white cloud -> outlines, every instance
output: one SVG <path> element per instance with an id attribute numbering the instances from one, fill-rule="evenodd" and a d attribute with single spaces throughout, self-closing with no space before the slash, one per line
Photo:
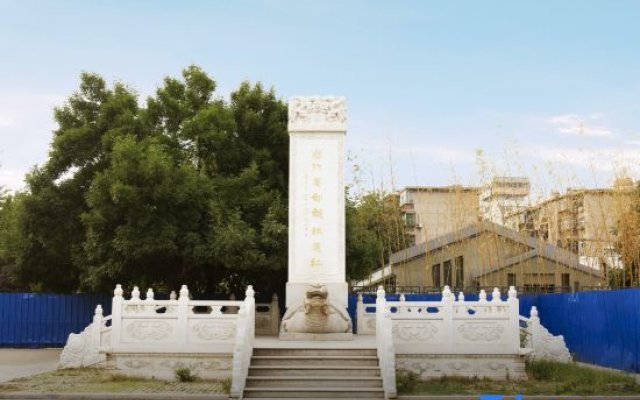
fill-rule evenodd
<path id="1" fill-rule="evenodd" d="M 586 117 L 575 114 L 567 114 L 554 116 L 546 121 L 554 126 L 558 131 L 564 134 L 597 137 L 609 137 L 613 135 L 613 132 L 609 129 L 605 127 L 594 125 L 592 122 L 603 118 L 603 113 L 594 113 Z"/>

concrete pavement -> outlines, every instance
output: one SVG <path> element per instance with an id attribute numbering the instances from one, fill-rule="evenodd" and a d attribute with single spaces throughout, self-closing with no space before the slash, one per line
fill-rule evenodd
<path id="1" fill-rule="evenodd" d="M 5 382 L 16 378 L 28 376 L 48 371 L 54 370 L 58 362 L 62 349 L 6 349 L 0 348 L 0 382 Z"/>

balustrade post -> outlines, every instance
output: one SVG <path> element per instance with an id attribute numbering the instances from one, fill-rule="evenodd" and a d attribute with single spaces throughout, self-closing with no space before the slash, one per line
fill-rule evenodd
<path id="1" fill-rule="evenodd" d="M 177 323 L 178 335 L 177 340 L 180 347 L 186 347 L 188 340 L 188 330 L 189 308 L 189 291 L 186 285 L 182 285 L 182 286 L 179 292 L 177 316 Z"/>
<path id="2" fill-rule="evenodd" d="M 539 318 L 539 313 L 536 306 L 532 306 L 530 313 L 530 316 L 528 326 L 528 330 L 531 338 L 530 341 L 532 349 L 536 348 L 537 340 L 536 336 L 536 332 L 539 332 L 540 319 Z"/>
<path id="3" fill-rule="evenodd" d="M 496 287 L 493 289 L 492 296 L 492 303 L 499 304 L 503 301 L 501 299 L 501 294 L 499 290 L 500 289 Z"/>
<path id="4" fill-rule="evenodd" d="M 446 346 L 449 352 L 453 352 L 454 348 L 454 324 L 453 320 L 454 314 L 453 309 L 454 297 L 448 285 L 445 285 L 444 289 L 443 289 L 441 302 L 442 306 L 443 320 L 444 327 L 446 334 Z"/>
<path id="5" fill-rule="evenodd" d="M 111 346 L 114 351 L 116 351 L 120 348 L 121 344 L 122 315 L 123 295 L 123 291 L 121 285 L 117 284 L 114 292 L 114 296 L 112 300 L 112 315 L 111 326 L 112 330 L 111 337 Z"/>
<path id="6" fill-rule="evenodd" d="M 358 293 L 357 297 L 356 310 L 356 331 L 357 333 L 361 333 L 361 327 L 363 323 L 364 325 L 364 318 L 365 310 L 363 301 L 363 297 L 361 293 Z"/>
<path id="7" fill-rule="evenodd" d="M 103 310 L 101 305 L 97 305 L 94 314 L 91 335 L 91 350 L 96 352 L 100 352 L 101 340 L 101 335 L 103 324 Z"/>
<path id="8" fill-rule="evenodd" d="M 250 338 L 251 342 L 251 346 L 253 346 L 253 342 L 255 335 L 255 292 L 252 285 L 248 285 L 248 286 L 245 292 L 245 305 L 247 309 L 247 313 L 246 315 L 249 320 Z"/>
<path id="9" fill-rule="evenodd" d="M 487 295 L 484 289 L 481 289 L 479 296 L 478 304 L 486 304 L 487 302 Z"/>
<path id="10" fill-rule="evenodd" d="M 519 351 L 520 345 L 520 332 L 519 309 L 519 301 L 517 297 L 517 292 L 514 286 L 510 286 L 508 293 L 508 297 L 507 301 L 509 308 L 509 322 L 510 326 L 515 326 L 512 342 L 515 351 Z"/>
<path id="11" fill-rule="evenodd" d="M 146 303 L 153 303 L 154 301 L 154 292 L 152 288 L 149 288 L 146 293 L 145 302 Z M 155 311 L 155 307 L 151 304 L 143 308 L 148 312 Z"/>
<path id="12" fill-rule="evenodd" d="M 380 323 L 381 323 L 380 319 L 385 315 L 386 307 L 386 302 L 385 291 L 383 286 L 379 286 L 376 295 L 377 295 L 376 300 L 376 330 L 379 331 L 380 329 Z M 379 334 L 378 336 L 378 340 L 380 340 Z"/>

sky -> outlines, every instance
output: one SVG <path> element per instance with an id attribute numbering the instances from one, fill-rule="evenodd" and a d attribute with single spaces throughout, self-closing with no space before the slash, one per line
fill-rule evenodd
<path id="1" fill-rule="evenodd" d="M 225 98 L 245 80 L 263 82 L 285 100 L 296 95 L 341 95 L 348 99 L 347 180 L 361 188 L 396 189 L 411 185 L 478 185 L 495 175 L 529 176 L 537 197 L 569 187 L 608 187 L 615 176 L 640 176 L 640 1 L 537 0 L 533 1 L 464 0 L 452 1 L 160 1 L 0 1 L 0 184 L 15 191 L 23 187 L 24 173 L 45 161 L 55 125 L 51 111 L 77 89 L 81 71 L 98 72 L 110 82 L 123 81 L 137 90 L 142 101 L 160 85 L 164 76 L 177 76 L 183 68 L 194 63 L 205 69 L 218 83 L 217 94 Z"/>

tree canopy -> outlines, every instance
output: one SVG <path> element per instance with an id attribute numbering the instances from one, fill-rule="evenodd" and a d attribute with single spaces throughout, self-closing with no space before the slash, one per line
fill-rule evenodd
<path id="1" fill-rule="evenodd" d="M 197 66 L 189 66 L 179 78 L 167 77 L 157 91 L 142 103 L 133 89 L 122 83 L 109 84 L 96 73 L 81 74 L 79 89 L 53 112 L 57 127 L 54 132 L 47 161 L 30 172 L 26 178 L 27 187 L 24 192 L 2 196 L 0 208 L 0 283 L 3 289 L 26 288 L 37 291 L 110 291 L 116 283 L 170 290 L 185 282 L 197 293 L 238 292 L 248 283 L 255 283 L 262 292 L 282 291 L 286 279 L 287 253 L 288 144 L 286 104 L 272 90 L 265 90 L 262 85 L 245 82 L 225 100 L 216 94 L 216 82 Z M 380 232 L 370 229 L 380 217 L 378 205 L 373 197 L 349 202 L 347 212 L 348 276 L 358 278 L 380 265 L 380 257 L 390 249 L 380 239 Z"/>

